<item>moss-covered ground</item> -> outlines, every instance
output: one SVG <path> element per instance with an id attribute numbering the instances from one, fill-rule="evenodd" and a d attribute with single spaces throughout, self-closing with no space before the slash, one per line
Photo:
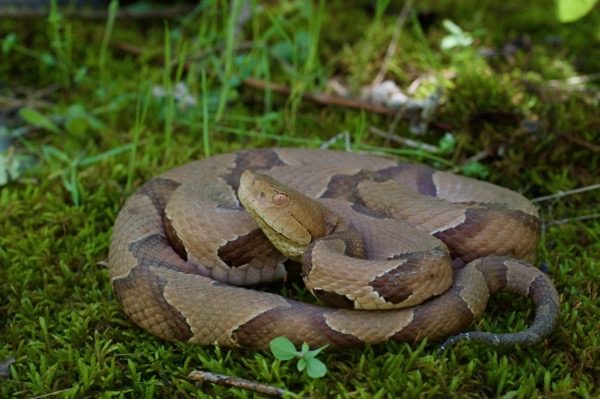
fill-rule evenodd
<path id="1" fill-rule="evenodd" d="M 556 194 L 600 183 L 599 42 L 600 14 L 597 9 L 574 23 L 562 24 L 555 17 L 553 1 L 424 1 L 414 6 L 399 30 L 397 22 L 403 5 L 385 1 L 317 2 L 290 0 L 279 2 L 250 1 L 248 10 L 225 1 L 204 1 L 190 12 L 170 19 L 119 19 L 115 0 L 104 19 L 83 19 L 54 10 L 45 18 L 0 18 L 0 350 L 0 397 L 132 397 L 256 397 L 256 393 L 187 380 L 188 372 L 198 369 L 250 379 L 289 390 L 292 397 L 411 398 L 417 397 L 600 398 L 600 218 L 600 191 L 592 190 L 566 196 Z M 560 323 L 552 335 L 540 345 L 497 349 L 471 342 L 462 343 L 436 359 L 437 341 L 415 345 L 391 343 L 318 356 L 329 367 L 326 377 L 314 380 L 296 370 L 296 363 L 276 361 L 271 353 L 198 347 L 165 342 L 141 331 L 126 318 L 113 295 L 105 265 L 114 219 L 126 197 L 151 176 L 191 160 L 239 148 L 274 146 L 316 147 L 347 131 L 352 149 L 378 151 L 480 177 L 537 198 L 544 225 L 537 261 L 553 278 L 562 301 Z M 424 134 L 413 134 L 415 123 L 392 115 L 313 102 L 303 93 L 329 93 L 328 82 L 335 78 L 354 93 L 372 82 L 383 67 L 385 77 L 421 100 L 439 89 L 442 97 Z M 514 331 L 523 329 L 533 316 L 529 302 L 505 295 L 494 298 L 475 330 Z M 373 128 L 437 147 L 411 146 L 375 135 Z M 286 86 L 288 93 L 250 87 L 249 77 Z M 182 100 L 169 95 L 178 87 L 188 89 Z M 461 28 L 451 33 L 443 27 L 446 18 Z M 391 57 L 385 57 L 390 42 L 397 44 Z M 337 140 L 330 148 L 344 148 L 344 140 Z"/>

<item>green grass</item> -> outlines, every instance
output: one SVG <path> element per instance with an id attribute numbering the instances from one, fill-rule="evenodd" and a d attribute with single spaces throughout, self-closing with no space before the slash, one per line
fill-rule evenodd
<path id="1" fill-rule="evenodd" d="M 400 9 L 392 2 L 314 2 L 292 0 L 278 4 L 250 2 L 254 12 L 237 37 L 232 32 L 241 10 L 225 1 L 203 3 L 196 12 L 175 20 L 138 23 L 119 19 L 96 23 L 65 18 L 55 9 L 47 20 L 1 20 L 2 53 L 0 68 L 0 110 L 6 128 L 0 135 L 18 137 L 12 149 L 0 154 L 0 169 L 6 159 L 23 166 L 0 191 L 0 361 L 14 357 L 8 376 L 0 378 L 0 397 L 255 397 L 253 393 L 186 380 L 186 374 L 197 369 L 227 374 L 285 388 L 301 397 L 410 398 L 417 397 L 600 398 L 600 298 L 600 218 L 577 221 L 578 216 L 600 214 L 598 190 L 539 203 L 545 226 L 537 261 L 546 264 L 562 299 L 560 324 L 550 338 L 533 347 L 495 349 L 476 343 L 462 343 L 436 360 L 437 343 L 406 344 L 394 343 L 319 355 L 330 372 L 316 381 L 297 371 L 295 362 L 282 362 L 266 352 L 239 351 L 167 343 L 142 332 L 125 317 L 113 295 L 105 266 L 112 225 L 123 201 L 140 184 L 164 170 L 204 156 L 242 148 L 272 146 L 316 147 L 346 130 L 351 134 L 353 149 L 388 152 L 443 168 L 462 167 L 471 156 L 486 151 L 490 154 L 469 170 L 533 198 L 598 183 L 600 130 L 598 83 L 599 10 L 572 24 L 559 24 L 549 3 L 527 6 L 515 1 L 419 2 L 418 7 L 438 13 L 434 23 L 419 29 L 409 17 L 386 75 L 404 89 L 419 76 L 442 76 L 445 97 L 434 119 L 446 123 L 454 141 L 453 150 L 434 154 L 389 143 L 369 132 L 370 125 L 387 131 L 394 118 L 361 111 L 317 105 L 301 98 L 304 92 L 325 92 L 327 80 L 338 75 L 353 90 L 370 83 L 379 71 Z M 531 319 L 530 303 L 504 294 L 492 300 L 483 319 L 474 328 L 489 331 L 522 330 Z M 443 52 L 438 45 L 447 33 L 441 26 L 447 17 L 476 39 L 472 46 Z M 187 108 L 173 98 L 152 96 L 153 86 L 172 88 L 183 81 L 197 104 Z M 437 146 L 446 131 L 435 127 L 423 136 L 410 135 L 408 122 L 399 121 L 393 133 Z M 248 76 L 290 86 L 291 96 L 247 88 L 242 82 Z M 525 38 L 526 46 L 507 56 L 481 57 L 482 48 L 499 48 L 517 38 Z M 32 107 L 47 119 L 21 121 L 6 109 L 24 106 Z M 588 75 L 593 79 L 579 87 L 567 83 L 568 78 Z M 436 86 L 425 82 L 415 94 L 421 98 L 431 93 Z M 141 55 L 123 50 L 122 42 L 139 47 Z"/>

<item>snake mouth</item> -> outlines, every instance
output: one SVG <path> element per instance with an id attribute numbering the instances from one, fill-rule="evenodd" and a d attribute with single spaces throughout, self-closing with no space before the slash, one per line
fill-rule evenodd
<path id="1" fill-rule="evenodd" d="M 277 249 L 280 252 L 284 255 L 293 260 L 299 261 L 308 246 L 312 241 L 312 239 L 304 227 L 295 219 L 293 219 L 296 223 L 304 229 L 308 235 L 309 239 L 306 243 L 300 242 L 297 238 L 291 238 L 295 235 L 293 231 L 282 231 L 275 228 L 261 216 L 258 212 L 252 211 L 251 214 L 253 218 L 268 239 Z"/>

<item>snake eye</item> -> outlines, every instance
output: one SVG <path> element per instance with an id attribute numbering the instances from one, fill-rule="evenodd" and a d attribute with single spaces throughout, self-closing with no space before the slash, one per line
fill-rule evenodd
<path id="1" fill-rule="evenodd" d="M 285 205 L 288 201 L 289 198 L 288 195 L 281 193 L 277 193 L 273 196 L 272 200 L 274 204 L 280 206 Z"/>

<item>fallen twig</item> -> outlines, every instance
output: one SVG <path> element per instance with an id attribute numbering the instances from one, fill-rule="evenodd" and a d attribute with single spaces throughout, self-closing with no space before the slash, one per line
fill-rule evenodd
<path id="1" fill-rule="evenodd" d="M 577 194 L 593 190 L 600 189 L 600 183 L 592 185 L 575 189 L 566 191 L 560 191 L 556 193 L 549 195 L 536 198 L 531 200 L 531 202 L 540 202 L 552 199 L 556 199 L 564 197 L 570 195 Z"/>
<path id="2" fill-rule="evenodd" d="M 421 149 L 431 153 L 438 153 L 440 149 L 436 146 L 429 144 L 406 138 L 401 137 L 393 134 L 391 132 L 387 132 L 372 126 L 370 126 L 368 130 L 371 133 L 375 135 L 400 144 L 413 148 L 417 149 Z"/>
<path id="3" fill-rule="evenodd" d="M 474 162 L 478 162 L 486 158 L 491 154 L 488 150 L 483 150 L 479 152 L 468 158 L 462 162 L 461 163 L 462 166 L 467 165 Z M 453 168 L 449 170 L 449 171 L 453 173 L 457 173 L 461 171 L 461 166 L 457 166 Z"/>
<path id="4" fill-rule="evenodd" d="M 62 390 L 55 391 L 45 394 L 29 398 L 32 399 L 39 399 L 46 398 L 48 397 L 61 395 L 63 393 L 71 391 L 75 389 L 76 388 L 71 387 L 71 388 L 62 389 Z"/>
<path id="5" fill-rule="evenodd" d="M 589 191 L 594 190 L 600 189 L 600 183 L 592 185 L 575 189 L 566 191 L 560 191 L 553 194 L 532 199 L 531 202 L 535 203 L 553 199 L 557 199 L 562 198 L 569 195 L 578 194 Z M 573 222 L 582 221 L 600 218 L 600 214 L 591 214 L 572 217 L 549 221 L 544 223 L 544 229 L 550 226 L 555 225 L 559 225 Z"/>
<path id="6" fill-rule="evenodd" d="M 319 93 L 304 92 L 302 96 L 304 98 L 320 104 L 338 106 L 348 108 L 359 109 L 368 111 L 392 116 L 396 114 L 397 110 L 392 109 L 385 107 L 347 98 Z M 280 84 L 269 82 L 254 78 L 249 78 L 241 82 L 245 85 L 256 89 L 269 90 L 282 94 L 288 95 L 293 91 L 290 87 Z"/>
<path id="7" fill-rule="evenodd" d="M 351 141 L 349 132 L 346 130 L 336 135 L 322 144 L 321 144 L 319 148 L 322 149 L 326 149 L 343 139 L 344 145 L 344 151 L 349 152 L 352 150 L 351 147 Z"/>
<path id="8" fill-rule="evenodd" d="M 314 93 L 306 92 L 302 94 L 302 98 L 307 99 L 322 105 L 334 106 L 362 110 L 391 116 L 395 116 L 402 112 L 401 119 L 406 120 L 411 120 L 413 116 L 417 111 L 404 111 L 404 112 L 386 107 L 372 104 L 367 102 L 336 96 L 319 93 Z M 245 86 L 263 90 L 271 90 L 278 93 L 288 95 L 293 91 L 289 87 L 276 83 L 268 82 L 253 78 L 249 78 L 242 81 Z M 439 121 L 432 121 L 428 124 L 440 130 L 452 130 L 452 126 L 447 123 Z"/>
<path id="9" fill-rule="evenodd" d="M 588 220 L 595 219 L 600 219 L 600 213 L 596 214 L 592 214 L 579 216 L 550 221 L 546 223 L 545 222 L 545 227 L 553 225 L 557 225 L 564 224 L 572 222 Z"/>
<path id="10" fill-rule="evenodd" d="M 249 380 L 210 372 L 198 371 L 199 370 L 191 372 L 188 376 L 188 378 L 198 381 L 215 383 L 219 385 L 235 387 L 236 388 L 254 391 L 263 394 L 273 396 L 280 397 L 289 392 L 289 391 L 279 388 L 274 387 Z"/>

